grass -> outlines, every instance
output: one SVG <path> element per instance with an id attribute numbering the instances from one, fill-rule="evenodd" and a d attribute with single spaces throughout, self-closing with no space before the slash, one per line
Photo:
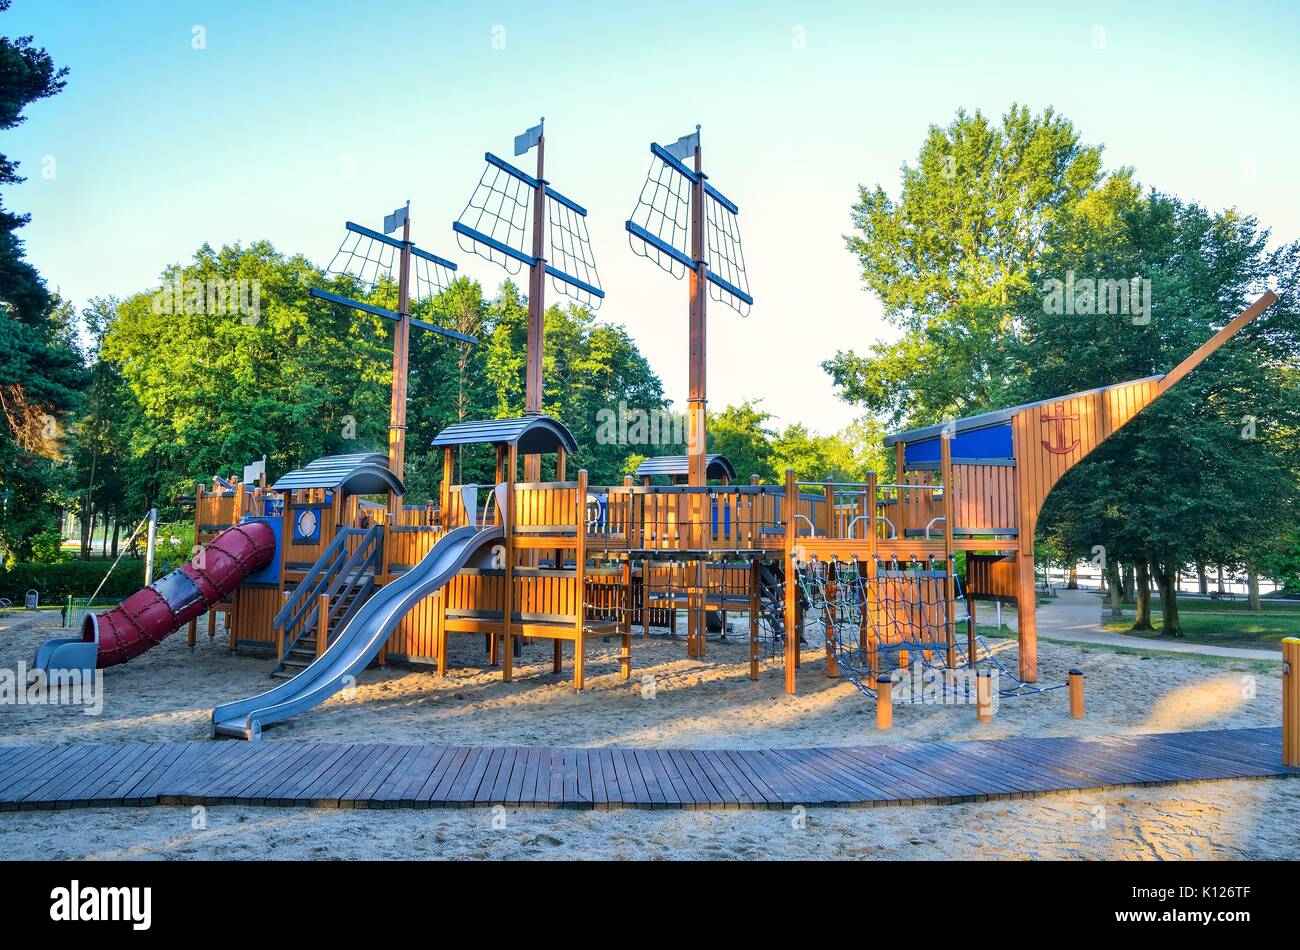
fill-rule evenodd
<path id="1" fill-rule="evenodd" d="M 1196 603 L 1195 607 L 1188 609 L 1189 602 L 1180 600 L 1180 615 L 1184 636 L 1170 641 L 1211 645 L 1265 648 L 1276 648 L 1283 637 L 1300 636 L 1300 608 L 1295 605 L 1268 605 L 1259 612 L 1248 611 L 1245 606 L 1213 602 L 1208 610 L 1206 603 Z M 1103 617 L 1103 630 L 1150 640 L 1165 639 L 1159 630 L 1163 616 L 1157 608 L 1152 610 L 1152 621 L 1156 631 L 1130 632 L 1134 614 L 1128 609 L 1121 618 Z"/>

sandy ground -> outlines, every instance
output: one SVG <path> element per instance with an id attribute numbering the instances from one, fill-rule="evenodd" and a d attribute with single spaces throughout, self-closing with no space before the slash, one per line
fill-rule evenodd
<path id="1" fill-rule="evenodd" d="M 12 857 L 435 857 L 810 858 L 1300 857 L 1300 782 L 1269 780 L 1198 783 L 1171 787 L 1065 795 L 1013 802 L 908 808 L 810 810 L 800 829 L 798 816 L 779 812 L 382 811 L 343 811 L 213 807 L 195 816 L 189 808 L 105 809 L 0 814 L 0 854 Z M 1070 720 L 1065 690 L 1002 701 L 992 724 L 979 724 L 971 707 L 900 706 L 888 734 L 874 729 L 874 706 L 845 679 L 829 680 L 817 650 L 807 650 L 796 697 L 785 696 L 778 667 L 765 668 L 758 683 L 747 679 L 747 644 L 734 634 L 732 642 L 713 640 L 706 660 L 689 660 L 681 639 L 635 637 L 633 680 L 618 681 L 615 644 L 594 644 L 588 655 L 588 689 L 580 694 L 549 671 L 549 644 L 530 645 L 510 685 L 486 667 L 481 637 L 454 638 L 449 677 L 395 665 L 363 674 L 358 688 L 269 733 L 267 739 L 577 746 L 746 747 L 835 745 L 924 739 L 1124 733 L 1277 724 L 1280 714 L 1280 673 L 1274 664 L 1166 655 L 1151 658 L 1080 645 L 1040 643 L 1041 682 L 1060 683 L 1071 666 L 1087 672 L 1088 718 Z M 202 637 L 192 654 L 181 632 L 130 664 L 107 672 L 102 715 L 64 706 L 0 706 L 0 744 L 206 739 L 211 706 L 269 688 L 269 657 L 229 656 L 222 641 Z M 0 669 L 30 660 L 39 641 L 56 632 L 57 615 L 0 619 Z M 1014 640 L 999 644 L 1014 665 Z"/>

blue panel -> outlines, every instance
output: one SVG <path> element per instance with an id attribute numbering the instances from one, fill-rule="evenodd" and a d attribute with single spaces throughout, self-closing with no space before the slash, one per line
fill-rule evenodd
<path id="1" fill-rule="evenodd" d="M 458 269 L 458 265 L 452 262 L 412 245 L 410 251 L 415 256 L 427 260 L 454 272 Z"/>
<path id="2" fill-rule="evenodd" d="M 733 214 L 738 214 L 738 207 L 710 184 L 705 182 L 705 192 L 721 204 L 725 208 Z"/>
<path id="3" fill-rule="evenodd" d="M 693 183 L 696 182 L 698 177 L 694 171 L 690 169 L 674 157 L 663 148 L 656 143 L 652 143 L 651 148 L 652 154 L 659 158 L 675 170 L 684 176 Z"/>
<path id="4" fill-rule="evenodd" d="M 568 284 L 588 293 L 597 298 L 603 299 L 605 296 L 604 292 L 598 288 L 586 282 L 573 277 L 558 269 L 552 266 L 548 262 L 545 266 L 546 273 Z"/>
<path id="5" fill-rule="evenodd" d="M 401 249 L 403 242 L 369 228 L 350 222 L 345 222 L 345 228 L 350 231 L 360 234 L 371 239 Z"/>
<path id="6" fill-rule="evenodd" d="M 537 263 L 536 259 L 511 246 L 490 237 L 457 221 L 452 226 L 454 231 L 497 251 L 515 259 L 531 267 Z"/>
<path id="7" fill-rule="evenodd" d="M 654 235 L 632 221 L 626 221 L 625 226 L 627 231 L 653 247 L 680 262 L 689 269 L 695 269 L 696 263 L 688 255 Z"/>
<path id="8" fill-rule="evenodd" d="M 1011 459 L 1013 455 L 1011 426 L 1005 424 L 960 432 L 952 439 L 951 454 L 953 459 Z M 922 463 L 939 463 L 941 448 L 939 435 L 905 445 L 905 464 L 909 466 Z"/>
<path id="9" fill-rule="evenodd" d="M 721 288 L 722 290 L 747 304 L 752 306 L 754 301 L 752 297 L 710 270 L 706 274 L 706 279 L 710 282 Z"/>
<path id="10" fill-rule="evenodd" d="M 485 159 L 488 163 L 517 178 L 532 188 L 537 188 L 539 183 L 537 179 L 527 174 L 521 170 L 491 153 L 485 153 Z"/>
<path id="11" fill-rule="evenodd" d="M 587 213 L 586 209 L 576 203 L 548 186 L 546 194 L 574 212 L 581 216 L 586 217 Z"/>
<path id="12" fill-rule="evenodd" d="M 270 527 L 275 538 L 276 549 L 268 566 L 246 578 L 244 585 L 275 586 L 279 584 L 282 543 L 282 535 L 283 523 L 280 517 L 246 517 L 241 519 L 241 523 L 247 523 L 255 521 L 265 523 Z"/>

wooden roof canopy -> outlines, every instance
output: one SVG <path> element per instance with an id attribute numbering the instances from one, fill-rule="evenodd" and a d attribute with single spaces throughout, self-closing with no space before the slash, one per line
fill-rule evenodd
<path id="1" fill-rule="evenodd" d="M 318 458 L 302 468 L 286 473 L 271 486 L 272 490 L 324 489 L 338 491 L 344 494 L 404 494 L 404 485 L 388 466 L 387 456 L 383 453 L 358 453 Z"/>
<path id="2" fill-rule="evenodd" d="M 515 445 L 521 455 L 538 455 L 556 452 L 562 448 L 568 456 L 577 452 L 576 439 L 565 425 L 555 418 L 539 414 L 516 418 L 469 421 L 453 424 L 442 430 L 430 444 L 435 447 L 453 447 L 472 444 Z"/>
<path id="3" fill-rule="evenodd" d="M 658 476 L 669 476 L 675 480 L 687 478 L 689 471 L 689 457 L 684 455 L 678 456 L 662 456 L 645 459 L 636 469 L 635 476 L 639 478 Z M 706 462 L 706 479 L 724 479 L 732 483 L 736 483 L 736 471 L 730 460 L 720 454 L 708 454 Z"/>

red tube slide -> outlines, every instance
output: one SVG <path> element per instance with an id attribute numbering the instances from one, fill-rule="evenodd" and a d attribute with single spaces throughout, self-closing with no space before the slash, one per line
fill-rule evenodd
<path id="1" fill-rule="evenodd" d="M 112 610 L 86 617 L 81 631 L 81 641 L 98 643 L 97 667 L 102 669 L 124 663 L 158 644 L 171 633 L 206 611 L 250 576 L 268 565 L 275 553 L 275 536 L 266 522 L 252 521 L 234 526 L 222 532 L 189 562 L 132 595 Z"/>

